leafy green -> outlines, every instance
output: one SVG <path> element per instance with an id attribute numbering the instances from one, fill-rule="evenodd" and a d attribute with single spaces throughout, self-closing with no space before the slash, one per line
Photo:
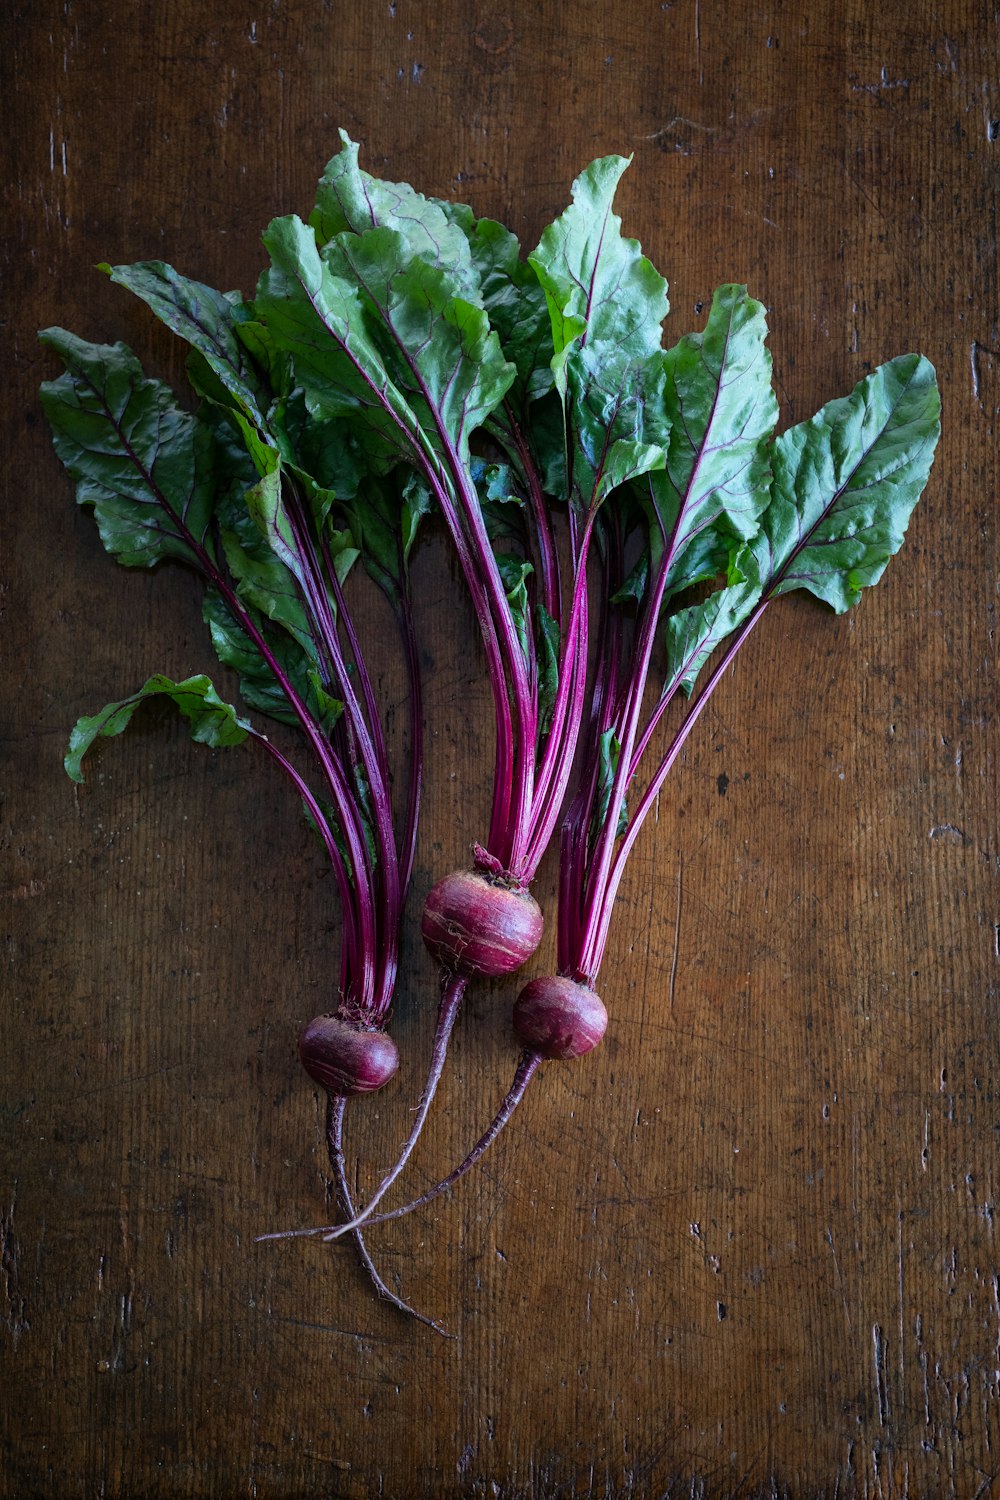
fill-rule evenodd
<path id="1" fill-rule="evenodd" d="M 498 334 L 505 357 L 514 365 L 517 373 L 507 397 L 523 412 L 529 403 L 537 400 L 554 388 L 552 328 L 546 295 L 532 263 L 520 259 L 520 248 L 517 238 L 502 225 L 482 218 L 470 227 L 470 250 L 479 278 L 480 294 L 492 326 Z"/>
<path id="2" fill-rule="evenodd" d="M 312 232 L 295 216 L 273 222 L 263 238 L 275 264 L 262 283 L 256 304 L 273 338 L 290 353 L 314 411 L 340 415 L 349 427 L 359 423 L 369 452 L 383 468 L 399 461 L 426 463 L 444 479 L 454 456 L 467 464 L 469 438 L 502 398 L 515 372 L 505 361 L 483 310 L 456 294 L 447 272 L 421 260 L 406 261 L 404 236 L 381 226 L 359 235 L 345 234 L 328 243 L 321 258 Z"/>
<path id="3" fill-rule="evenodd" d="M 764 306 L 747 296 L 746 287 L 727 285 L 716 290 L 704 332 L 687 336 L 648 364 L 644 434 L 666 447 L 666 466 L 649 478 L 650 495 L 657 515 L 653 538 L 653 568 L 657 568 L 660 545 L 668 548 L 668 592 L 688 586 L 704 573 L 701 549 L 685 557 L 692 540 L 712 528 L 724 536 L 747 540 L 757 533 L 760 515 L 768 501 L 770 472 L 768 443 L 777 420 L 777 403 L 771 385 L 771 358 L 765 344 L 767 332 Z M 709 538 L 710 549 L 719 544 Z"/>
<path id="4" fill-rule="evenodd" d="M 124 286 L 147 304 L 172 331 L 189 342 L 202 357 L 241 412 L 263 430 L 266 425 L 265 413 L 272 398 L 237 331 L 251 320 L 251 313 L 238 294 L 223 294 L 206 285 L 186 278 L 165 262 L 142 262 L 131 265 L 101 266 L 114 283 Z"/>
<path id="5" fill-rule="evenodd" d="M 538 709 L 540 726 L 543 732 L 548 730 L 557 692 L 559 679 L 559 643 L 560 639 L 558 623 L 549 613 L 540 601 L 535 604 L 535 613 L 537 621 L 536 636 L 538 644 Z"/>
<path id="6" fill-rule="evenodd" d="M 621 368 L 637 364 L 659 347 L 661 324 L 668 311 L 667 284 L 641 252 L 638 242 L 621 236 L 621 221 L 612 208 L 615 191 L 631 159 L 612 156 L 594 161 L 573 183 L 571 206 L 542 234 L 538 247 L 529 257 L 545 293 L 551 320 L 556 384 L 563 388 L 567 356 L 578 341 L 617 350 L 614 360 Z"/>
<path id="7" fill-rule="evenodd" d="M 208 531 L 214 496 L 213 442 L 211 429 L 180 408 L 168 386 L 145 377 L 138 361 L 121 342 L 111 346 L 93 345 L 60 328 L 45 329 L 39 337 L 62 357 L 67 373 L 41 386 L 41 400 L 52 429 L 56 452 L 76 482 L 78 504 L 93 507 L 104 547 L 125 565 L 149 567 L 169 556 L 197 563 L 200 551 L 212 549 Z"/>
<path id="8" fill-rule="evenodd" d="M 841 613 L 856 603 L 863 589 L 878 581 L 892 555 L 900 549 L 911 513 L 926 483 L 940 428 L 940 401 L 933 367 L 921 356 L 905 355 L 882 366 L 861 381 L 850 396 L 829 402 L 815 417 L 784 432 L 771 447 L 773 477 L 758 534 L 732 554 L 726 584 L 698 604 L 677 611 L 666 621 L 667 685 L 677 684 L 690 694 L 697 674 L 716 647 L 748 618 L 754 608 L 795 589 L 805 589 Z"/>
<path id="9" fill-rule="evenodd" d="M 614 728 L 608 728 L 597 739 L 598 771 L 594 812 L 592 822 L 592 834 L 596 835 L 607 819 L 621 752 L 621 744 Z M 621 837 L 628 825 L 628 814 L 624 796 L 620 804 L 615 837 Z"/>
<path id="10" fill-rule="evenodd" d="M 241 695 L 249 708 L 283 723 L 299 726 L 299 717 L 288 696 L 289 685 L 304 703 L 319 727 L 329 734 L 342 712 L 342 703 L 329 689 L 320 672 L 318 652 L 312 640 L 302 640 L 286 625 L 282 632 L 267 632 L 263 615 L 246 599 L 245 606 L 248 620 L 267 641 L 268 648 L 284 680 L 279 677 L 246 630 L 237 620 L 217 590 L 208 589 L 203 602 L 203 614 L 210 631 L 213 648 L 222 663 L 236 671 L 239 677 Z"/>
<path id="11" fill-rule="evenodd" d="M 550 315 L 553 352 L 551 364 L 555 386 L 562 400 L 566 433 L 566 470 L 571 500 L 585 508 L 599 504 L 611 488 L 663 461 L 660 449 L 643 438 L 641 372 L 647 360 L 660 348 L 662 322 L 668 311 L 667 284 L 643 255 L 637 242 L 621 236 L 621 221 L 612 209 L 614 192 L 629 161 L 619 156 L 594 161 L 573 184 L 573 203 L 542 235 L 538 247 L 528 258 L 544 290 Z"/>
<path id="12" fill-rule="evenodd" d="M 527 587 L 527 581 L 533 571 L 532 563 L 509 555 L 499 554 L 497 561 L 518 639 L 526 658 L 531 654 L 531 625 Z"/>
<path id="13" fill-rule="evenodd" d="M 904 540 L 907 524 L 928 477 L 940 429 L 940 400 L 933 366 L 923 357 L 912 353 L 890 361 L 859 382 L 850 396 L 831 401 L 813 418 L 786 431 L 774 444 L 772 497 L 763 519 L 769 598 L 803 587 L 841 613 L 855 603 L 864 587 L 875 583 Z"/>
<path id="14" fill-rule="evenodd" d="M 359 168 L 359 147 L 341 130 L 342 150 L 327 164 L 318 187 L 316 205 L 309 222 L 321 246 L 328 247 L 332 241 L 345 234 L 361 236 L 371 229 L 384 228 L 394 232 L 403 246 L 400 264 L 419 259 L 448 274 L 457 293 L 472 301 L 479 301 L 478 278 L 472 264 L 468 235 L 472 220 L 471 210 L 463 205 L 445 204 L 416 192 L 409 184 L 388 182 L 371 176 Z"/>
<path id="15" fill-rule="evenodd" d="M 666 692 L 677 686 L 690 695 L 699 671 L 719 644 L 747 618 L 761 596 L 762 586 L 759 562 L 752 548 L 741 544 L 730 559 L 725 586 L 715 590 L 703 601 L 676 611 L 666 621 Z"/>
<path id="16" fill-rule="evenodd" d="M 216 748 L 242 743 L 252 731 L 251 725 L 231 706 L 220 699 L 210 679 L 204 675 L 196 675 L 178 682 L 160 673 L 150 677 L 142 687 L 127 698 L 108 704 L 95 715 L 80 718 L 70 736 L 69 749 L 64 762 L 67 773 L 76 782 L 84 782 L 82 760 L 97 738 L 117 736 L 123 732 L 140 704 L 152 698 L 165 698 L 173 702 L 189 725 L 192 739 Z"/>

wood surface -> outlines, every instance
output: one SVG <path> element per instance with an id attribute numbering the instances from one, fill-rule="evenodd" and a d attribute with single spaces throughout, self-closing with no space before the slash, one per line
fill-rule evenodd
<path id="1" fill-rule="evenodd" d="M 3 550 L 2 1090 L 1 1494 L 5 1497 L 647 1497 L 1000 1496 L 1000 1267 L 995 1226 L 1000 1082 L 1000 828 L 996 792 L 997 414 L 1000 398 L 996 210 L 1000 149 L 997 8 L 965 0 L 664 0 L 272 1 L 42 1 L 5 7 L 2 29 L 5 380 Z M 127 572 L 110 562 L 53 454 L 36 394 L 55 369 L 34 334 L 54 322 L 100 342 L 124 337 L 155 373 L 179 381 L 182 355 L 145 311 L 92 267 L 159 256 L 212 285 L 250 289 L 262 262 L 258 233 L 273 214 L 305 210 L 342 125 L 362 144 L 367 167 L 507 221 L 529 249 L 593 156 L 635 153 L 618 200 L 625 223 L 671 282 L 671 338 L 698 326 L 716 284 L 741 280 L 768 305 L 783 424 L 803 419 L 882 360 L 918 348 L 938 366 L 945 423 L 937 461 L 902 554 L 849 618 L 796 598 L 771 612 L 713 701 L 636 849 L 622 890 L 601 986 L 612 1018 L 607 1043 L 586 1060 L 548 1066 L 480 1172 L 445 1201 L 370 1238 L 385 1275 L 456 1336 L 447 1341 L 375 1301 L 347 1249 L 254 1242 L 262 1230 L 320 1222 L 330 1207 L 320 1101 L 295 1058 L 297 1026 L 328 1004 L 339 955 L 336 899 L 292 796 L 250 751 L 206 752 L 155 709 L 95 756 L 87 785 L 74 790 L 60 767 L 69 725 L 154 672 L 212 670 L 197 582 L 179 567 Z M 392 1090 L 347 1112 L 351 1177 L 363 1196 L 406 1132 L 429 1046 L 437 986 L 414 930 L 422 893 L 485 833 L 493 739 L 482 662 L 444 539 L 431 536 L 415 562 L 428 713 L 427 799 L 394 1028 L 405 1064 Z M 508 983 L 472 990 L 441 1095 L 407 1182 L 422 1187 L 460 1156 L 513 1074 Z M 402 677 L 377 605 L 358 590 L 397 744 L 404 725 Z M 552 911 L 556 868 L 546 861 L 537 892 Z"/>

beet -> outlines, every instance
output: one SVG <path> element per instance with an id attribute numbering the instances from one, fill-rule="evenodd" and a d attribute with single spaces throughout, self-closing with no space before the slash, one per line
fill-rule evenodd
<path id="1" fill-rule="evenodd" d="M 545 1058 L 567 1060 L 584 1054 L 598 1045 L 604 1036 L 608 1019 L 606 1008 L 592 987 L 563 976 L 544 976 L 530 980 L 522 990 L 514 1006 L 513 1019 L 515 1029 L 522 1042 Z"/>
<path id="2" fill-rule="evenodd" d="M 529 892 L 475 870 L 452 872 L 432 888 L 424 906 L 421 929 L 425 944 L 434 958 L 448 971 L 470 976 L 499 977 L 515 972 L 534 952 L 542 937 L 543 919 L 540 908 Z"/>
<path id="3" fill-rule="evenodd" d="M 310 1077 L 334 1095 L 343 1096 L 372 1092 L 382 1087 L 398 1071 L 399 1055 L 395 1043 L 384 1031 L 365 1028 L 333 1013 L 312 1018 L 301 1030 L 298 1043 L 301 1062 Z"/>

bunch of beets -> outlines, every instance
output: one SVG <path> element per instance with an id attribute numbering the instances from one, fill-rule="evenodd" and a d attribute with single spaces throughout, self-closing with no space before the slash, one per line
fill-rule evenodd
<path id="1" fill-rule="evenodd" d="M 252 297 L 216 291 L 157 261 L 103 268 L 190 345 L 187 370 L 194 398 L 184 405 L 121 344 L 94 345 L 56 327 L 41 333 L 66 370 L 41 389 L 56 448 L 110 553 L 128 567 L 179 559 L 204 580 L 204 615 L 217 656 L 238 683 L 242 707 L 225 702 L 204 674 L 178 681 L 159 675 L 75 725 L 65 766 L 75 780 L 95 738 L 119 734 L 147 697 L 173 701 L 196 739 L 217 748 L 250 740 L 281 767 L 326 852 L 338 892 L 342 930 L 339 990 L 298 1037 L 304 1069 L 328 1094 L 327 1141 L 342 1221 L 288 1234 L 351 1235 L 378 1293 L 414 1312 L 378 1275 L 361 1228 L 408 1212 L 449 1188 L 480 1158 L 509 1119 L 542 1060 L 577 1058 L 600 1043 L 609 1018 L 596 990 L 617 890 L 634 841 L 701 712 L 760 617 L 785 593 L 803 588 L 841 613 L 883 574 L 928 477 L 940 425 L 935 371 L 916 353 L 889 360 L 811 418 L 778 434 L 764 308 L 737 284 L 716 291 L 703 330 L 663 347 L 668 287 L 612 210 L 626 159 L 597 159 L 574 183 L 571 202 L 527 257 L 503 225 L 363 172 L 348 137 L 321 178 L 312 215 L 276 219 L 262 236 L 269 260 Z M 467 868 L 443 876 L 424 902 L 421 933 L 440 970 L 440 1002 L 427 1076 L 400 1156 L 359 1211 L 352 1201 L 343 1155 L 345 1101 L 383 1087 L 398 1070 L 398 1050 L 387 1033 L 406 898 L 417 844 L 423 768 L 421 681 L 408 566 L 418 531 L 428 521 L 447 532 L 476 624 L 496 721 L 491 821 Z M 410 1156 L 431 1104 L 468 982 L 514 974 L 538 948 L 544 921 L 531 887 L 543 854 L 559 834 L 558 974 L 530 977 L 515 1000 L 512 1023 L 523 1050 L 498 1112 L 459 1164 L 428 1191 L 388 1212 L 374 1212 Z M 366 575 L 392 607 L 409 688 L 406 770 L 392 765 L 366 643 L 356 627 L 357 574 Z M 289 755 L 257 725 L 268 718 L 298 730 L 301 754 Z"/>

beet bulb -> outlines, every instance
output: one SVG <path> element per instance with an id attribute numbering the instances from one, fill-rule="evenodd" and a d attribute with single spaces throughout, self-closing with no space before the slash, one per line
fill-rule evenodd
<path id="1" fill-rule="evenodd" d="M 468 976 L 497 977 L 511 974 L 533 954 L 541 939 L 543 927 L 542 911 L 530 893 L 476 870 L 456 871 L 438 882 L 427 896 L 420 928 L 426 945 L 433 957 L 447 970 Z"/>
<path id="2" fill-rule="evenodd" d="M 590 986 L 563 976 L 545 976 L 533 979 L 524 986 L 514 1006 L 513 1019 L 515 1030 L 525 1045 L 546 1059 L 570 1059 L 584 1054 L 599 1044 L 606 1030 L 608 1018 L 604 1004 Z"/>
<path id="3" fill-rule="evenodd" d="M 314 1017 L 301 1029 L 298 1042 L 300 1059 L 310 1077 L 334 1095 L 342 1096 L 372 1092 L 382 1087 L 398 1071 L 399 1055 L 396 1045 L 385 1032 L 365 1028 L 333 1013 Z"/>

